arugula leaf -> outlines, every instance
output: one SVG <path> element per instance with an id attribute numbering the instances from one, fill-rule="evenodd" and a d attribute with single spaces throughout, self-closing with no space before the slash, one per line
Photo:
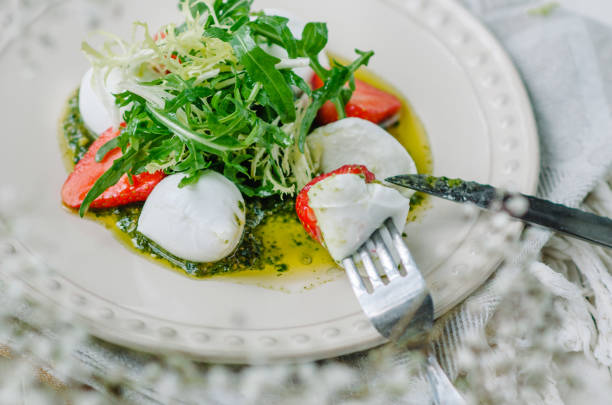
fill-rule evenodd
<path id="1" fill-rule="evenodd" d="M 227 42 L 231 40 L 231 35 L 227 30 L 217 27 L 212 27 L 205 29 L 203 32 L 203 36 L 211 38 L 216 38 L 221 40 L 225 42 Z"/>
<path id="2" fill-rule="evenodd" d="M 95 156 L 95 161 L 98 162 L 102 161 L 107 154 L 112 150 L 118 147 L 119 147 L 119 139 L 117 138 L 113 138 L 100 147 Z"/>
<path id="3" fill-rule="evenodd" d="M 348 66 L 335 65 L 328 73 L 329 78 L 322 87 L 316 90 L 312 94 L 312 103 L 308 108 L 302 121 L 298 142 L 299 150 L 303 152 L 305 143 L 306 137 L 316 117 L 318 110 L 324 105 L 326 101 L 331 100 L 336 104 L 339 114 L 343 113 L 346 102 L 351 96 L 347 97 L 347 89 L 343 87 L 351 78 L 358 68 L 368 63 L 370 58 L 374 55 L 374 51 L 366 52 L 356 50 L 355 52 L 361 56 Z"/>
<path id="4" fill-rule="evenodd" d="M 261 83 L 267 93 L 271 105 L 281 117 L 281 121 L 285 123 L 293 122 L 296 118 L 293 93 L 280 72 L 274 66 L 281 60 L 266 53 L 263 49 L 256 45 L 251 35 L 251 31 L 248 26 L 244 26 L 234 34 L 231 43 L 240 62 L 245 68 L 252 79 L 257 82 Z"/>
<path id="5" fill-rule="evenodd" d="M 183 10 L 187 7 L 194 18 L 199 15 L 205 15 L 209 10 L 209 4 L 211 4 L 220 25 L 230 25 L 229 21 L 236 21 L 242 17 L 249 15 L 253 0 L 217 0 L 213 1 L 193 0 L 179 0 L 179 9 Z M 209 20 L 206 25 L 210 25 Z"/>
<path id="6" fill-rule="evenodd" d="M 117 183 L 123 175 L 131 170 L 137 157 L 137 151 L 132 150 L 114 161 L 110 169 L 101 176 L 87 194 L 79 209 L 79 214 L 82 218 L 89 208 L 92 202 L 106 190 Z"/>
<path id="7" fill-rule="evenodd" d="M 328 32 L 327 25 L 323 23 L 310 22 L 305 25 L 302 35 L 302 44 L 305 54 L 313 59 L 318 59 L 318 56 L 323 50 L 327 44 L 328 40 Z"/>
<path id="8" fill-rule="evenodd" d="M 312 90 L 309 85 L 305 82 L 303 78 L 297 74 L 292 70 L 283 70 L 281 73 L 289 84 L 298 88 L 302 91 L 308 95 L 312 95 Z"/>
<path id="9" fill-rule="evenodd" d="M 192 141 L 186 143 L 189 153 L 189 157 L 180 164 L 175 167 L 176 171 L 187 173 L 187 176 L 184 177 L 179 184 L 179 188 L 182 188 L 190 184 L 194 184 L 210 165 L 211 163 L 204 160 L 204 156 L 196 143 Z"/>
<path id="10" fill-rule="evenodd" d="M 289 58 L 296 58 L 301 56 L 300 45 L 289 28 L 288 25 L 289 20 L 285 17 L 264 15 L 259 17 L 254 21 L 249 24 L 253 33 L 264 37 L 275 44 L 283 47 L 287 52 Z"/>
<path id="11" fill-rule="evenodd" d="M 203 136 L 191 130 L 181 123 L 171 114 L 161 110 L 151 105 L 147 105 L 147 110 L 152 114 L 150 115 L 161 124 L 170 129 L 173 133 L 181 138 L 186 144 L 191 141 L 199 143 L 201 148 L 207 152 L 219 155 L 222 155 L 226 152 L 234 148 L 239 150 L 239 145 L 234 142 L 231 146 L 228 141 L 226 144 L 221 143 Z"/>

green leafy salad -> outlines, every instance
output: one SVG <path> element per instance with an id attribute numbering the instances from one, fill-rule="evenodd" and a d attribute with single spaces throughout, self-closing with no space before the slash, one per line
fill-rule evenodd
<path id="1" fill-rule="evenodd" d="M 122 153 L 95 183 L 80 206 L 80 215 L 84 214 L 94 200 L 126 174 L 131 179 L 141 173 L 162 171 L 166 174 L 185 173 L 179 187 L 194 183 L 208 170 L 217 171 L 234 183 L 246 197 L 268 197 L 276 195 L 293 195 L 312 179 L 317 170 L 305 141 L 320 108 L 329 100 L 335 105 L 340 117 L 344 117 L 344 108 L 355 88 L 353 75 L 358 68 L 367 64 L 373 53 L 356 50 L 356 59 L 346 66 L 335 62 L 328 69 L 319 59 L 329 39 L 326 23 L 312 22 L 306 24 L 300 36 L 293 35 L 287 18 L 251 11 L 252 0 L 183 0 L 178 3 L 185 19 L 181 25 L 170 24 L 153 33 L 145 23 L 135 23 L 135 36 L 142 40 L 127 42 L 108 33 L 105 45 L 97 49 L 85 42 L 83 48 L 98 76 L 118 68 L 122 73 L 122 92 L 115 95 L 115 102 L 122 112 L 120 134 L 109 141 L 97 151 L 96 160 L 100 161 L 111 151 L 119 147 Z M 323 86 L 315 90 L 292 69 L 310 67 L 323 82 Z M 277 57 L 279 46 L 286 57 Z"/>

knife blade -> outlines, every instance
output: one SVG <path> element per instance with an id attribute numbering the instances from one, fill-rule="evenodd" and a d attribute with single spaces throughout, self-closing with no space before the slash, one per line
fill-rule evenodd
<path id="1" fill-rule="evenodd" d="M 512 217 L 534 225 L 545 227 L 564 234 L 607 247 L 612 249 L 612 219 L 600 216 L 528 195 L 503 191 L 492 186 L 470 181 L 425 175 L 402 175 L 386 178 L 387 182 L 459 203 L 471 203 L 481 208 L 496 211 L 505 211 Z"/>

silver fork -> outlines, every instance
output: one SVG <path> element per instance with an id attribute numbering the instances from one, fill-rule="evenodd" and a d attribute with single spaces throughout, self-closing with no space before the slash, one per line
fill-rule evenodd
<path id="1" fill-rule="evenodd" d="M 465 401 L 455 388 L 441 368 L 434 355 L 429 352 L 429 336 L 433 323 L 433 303 L 424 279 L 417 267 L 409 250 L 405 244 L 400 233 L 389 218 L 366 242 L 354 255 L 343 260 L 342 264 L 345 269 L 355 294 L 364 312 L 380 334 L 406 348 L 421 350 L 427 358 L 423 365 L 424 371 L 432 389 L 434 403 L 448 405 L 464 405 Z M 358 263 L 362 264 L 365 276 L 359 272 Z"/>

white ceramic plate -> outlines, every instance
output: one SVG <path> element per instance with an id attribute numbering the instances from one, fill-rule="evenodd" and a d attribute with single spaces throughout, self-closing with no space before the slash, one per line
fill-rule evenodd
<path id="1" fill-rule="evenodd" d="M 28 201 L 28 217 L 36 236 L 24 236 L 23 244 L 55 270 L 55 276 L 26 279 L 36 293 L 75 310 L 94 334 L 113 342 L 148 351 L 180 351 L 200 359 L 228 362 L 248 362 L 263 358 L 274 360 L 318 359 L 370 348 L 383 342 L 361 312 L 342 271 L 324 268 L 316 280 L 307 277 L 281 278 L 265 287 L 217 280 L 194 281 L 174 273 L 124 249 L 104 228 L 64 211 L 58 194 L 66 174 L 61 162 L 56 141 L 57 122 L 67 96 L 78 84 L 87 64 L 80 52 L 80 42 L 94 24 L 127 37 L 131 20 L 147 20 L 154 26 L 179 18 L 173 1 L 134 1 L 95 3 L 100 9 L 93 15 L 81 2 L 71 1 L 44 12 L 32 25 L 26 37 L 17 37 L 0 58 L 3 128 L 1 139 L 0 177 L 2 185 L 14 186 Z M 539 169 L 537 137 L 529 101 L 512 63 L 491 35 L 455 2 L 442 0 L 413 1 L 323 0 L 296 1 L 259 0 L 255 6 L 283 8 L 308 20 L 324 20 L 329 22 L 331 51 L 349 56 L 355 47 L 377 51 L 369 68 L 395 85 L 410 100 L 430 136 L 436 174 L 475 180 L 534 193 Z M 487 254 L 482 242 L 490 233 L 482 214 L 468 218 L 461 206 L 434 200 L 419 222 L 407 226 L 408 242 L 432 290 L 438 316 L 453 307 L 487 279 L 502 256 Z"/>

